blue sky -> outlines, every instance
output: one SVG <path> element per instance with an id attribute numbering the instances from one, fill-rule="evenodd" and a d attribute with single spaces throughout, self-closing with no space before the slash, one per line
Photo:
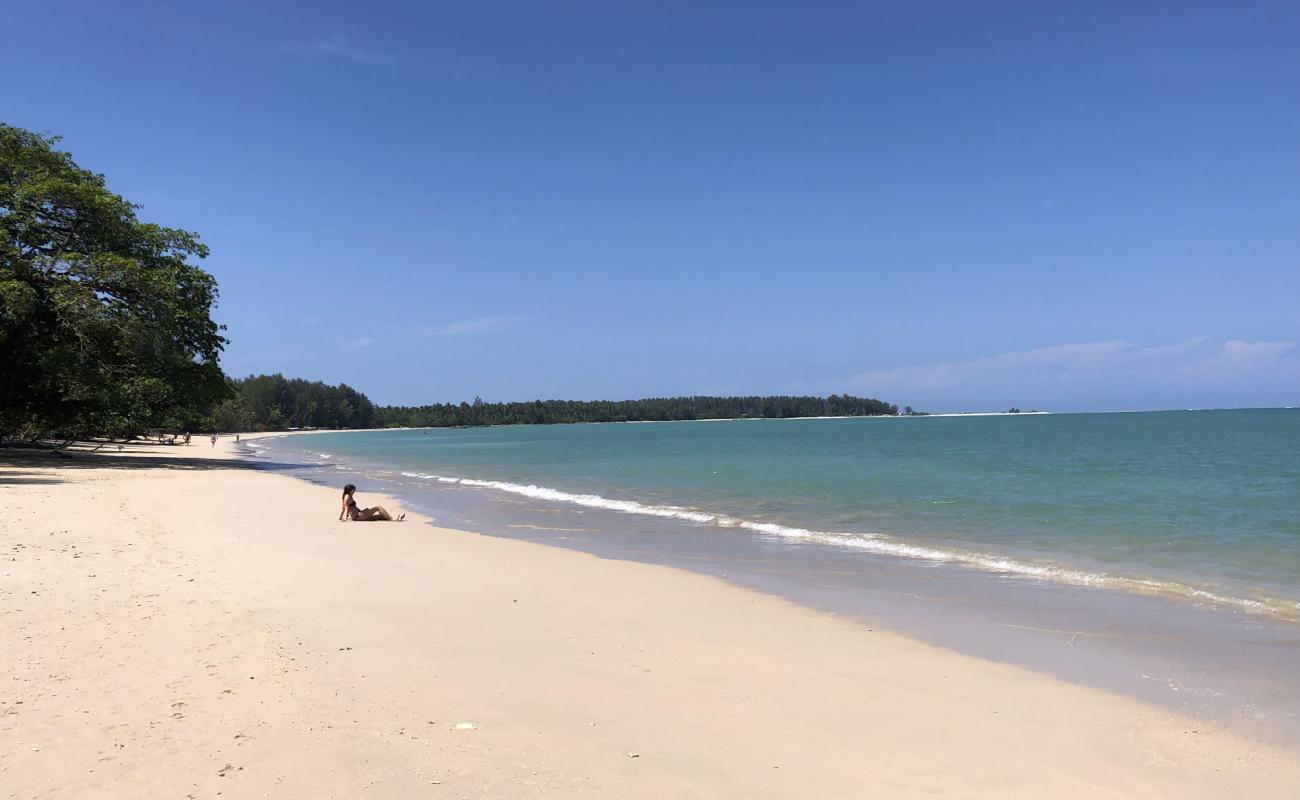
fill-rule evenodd
<path id="1" fill-rule="evenodd" d="M 153 221 L 198 231 L 210 246 L 230 343 L 222 363 L 232 375 L 274 371 L 357 386 L 377 401 L 408 404 L 459 399 L 609 398 L 698 393 L 856 392 L 932 410 L 1020 408 L 1095 409 L 1284 405 L 1300 403 L 1300 45 L 1300 3 L 597 3 L 90 3 L 9 4 L 0 31 L 0 120 L 65 136 L 64 145 Z"/>

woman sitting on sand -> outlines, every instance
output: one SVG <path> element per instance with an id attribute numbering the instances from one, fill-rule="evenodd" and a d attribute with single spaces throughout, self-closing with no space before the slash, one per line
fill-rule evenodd
<path id="1" fill-rule="evenodd" d="M 404 513 L 395 518 L 382 506 L 377 506 L 363 509 L 359 509 L 355 500 L 354 495 L 356 488 L 354 484 L 348 484 L 343 488 L 342 507 L 338 520 L 343 521 L 345 516 L 352 521 L 404 521 Z"/>

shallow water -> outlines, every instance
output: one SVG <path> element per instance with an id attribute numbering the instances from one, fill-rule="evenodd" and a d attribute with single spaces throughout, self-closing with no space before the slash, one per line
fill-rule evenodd
<path id="1" fill-rule="evenodd" d="M 1300 410 L 1261 410 L 895 419 L 767 420 L 697 423 L 536 426 L 320 434 L 303 445 L 340 463 L 381 465 L 430 482 L 449 479 L 546 503 L 564 503 L 701 522 L 718 535 L 770 534 L 889 555 L 955 562 L 977 568 L 1081 584 L 1170 593 L 1240 605 L 1262 612 L 1300 617 Z"/>

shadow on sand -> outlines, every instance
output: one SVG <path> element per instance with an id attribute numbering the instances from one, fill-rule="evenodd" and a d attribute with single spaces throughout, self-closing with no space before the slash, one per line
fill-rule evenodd
<path id="1" fill-rule="evenodd" d="M 73 450 L 58 452 L 39 449 L 17 448 L 0 448 L 0 485 L 56 484 L 62 481 L 58 473 L 78 469 L 107 469 L 140 470 L 159 469 L 209 471 L 256 470 L 290 471 L 305 468 L 310 465 L 260 460 L 238 459 L 213 459 L 175 454 L 148 454 L 130 455 L 105 449 L 97 451 Z"/>

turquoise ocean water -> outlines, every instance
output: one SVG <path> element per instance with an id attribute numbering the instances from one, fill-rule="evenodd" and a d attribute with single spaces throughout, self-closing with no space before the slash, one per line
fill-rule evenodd
<path id="1" fill-rule="evenodd" d="M 335 433 L 281 439 L 269 446 L 296 453 L 317 465 L 359 472 L 382 470 L 406 485 L 468 489 L 541 508 L 599 509 L 603 512 L 673 520 L 723 544 L 727 537 L 754 537 L 912 561 L 932 562 L 1034 581 L 1152 594 L 1296 621 L 1300 614 L 1300 410 L 1250 410 L 961 417 L 780 420 L 542 426 Z"/>

